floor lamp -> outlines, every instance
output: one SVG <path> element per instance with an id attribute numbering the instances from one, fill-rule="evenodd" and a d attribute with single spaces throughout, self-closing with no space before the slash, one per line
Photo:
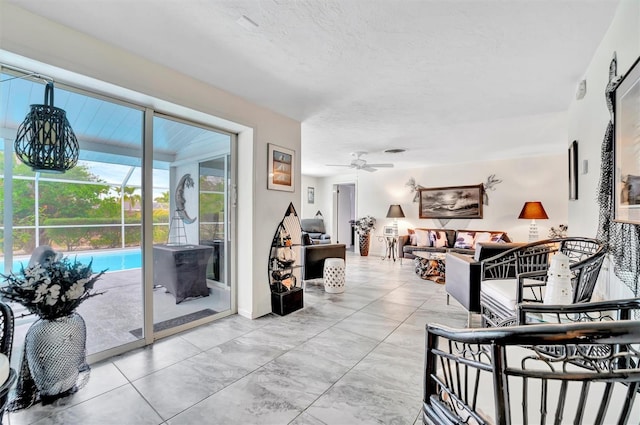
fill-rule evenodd
<path id="1" fill-rule="evenodd" d="M 398 218 L 404 218 L 405 216 L 403 211 L 400 205 L 394 204 L 396 205 L 390 205 L 389 209 L 386 216 L 388 218 L 393 218 L 393 224 L 394 236 L 398 236 Z"/>
<path id="2" fill-rule="evenodd" d="M 538 227 L 537 229 L 536 219 L 548 219 L 548 216 L 541 202 L 537 201 L 531 202 L 525 202 L 521 212 L 518 218 L 521 219 L 530 219 L 531 221 L 529 229 L 529 242 L 534 242 L 539 240 Z"/>

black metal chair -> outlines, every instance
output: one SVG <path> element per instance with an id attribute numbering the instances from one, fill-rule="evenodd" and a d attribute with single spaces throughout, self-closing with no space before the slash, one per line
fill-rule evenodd
<path id="1" fill-rule="evenodd" d="M 543 302 L 548 270 L 553 254 L 561 252 L 569 257 L 573 292 L 573 303 L 577 303 L 590 301 L 598 275 L 606 254 L 606 244 L 595 239 L 574 237 L 544 240 L 524 245 L 504 252 L 482 262 L 482 276 L 480 292 L 480 306 L 484 326 L 501 326 L 516 324 L 516 305 L 524 302 L 537 303 Z"/>
<path id="2" fill-rule="evenodd" d="M 618 320 L 562 324 L 543 324 L 481 329 L 453 329 L 438 325 L 427 325 L 425 371 L 423 406 L 423 423 L 428 424 L 494 424 L 503 425 L 529 423 L 598 423 L 637 424 L 640 417 L 640 350 L 640 321 Z M 624 306 L 622 310 L 630 310 L 632 306 Z"/>
<path id="3" fill-rule="evenodd" d="M 13 312 L 7 304 L 0 302 L 0 352 L 6 356 L 10 362 L 12 351 L 14 328 L 14 317 Z M 2 418 L 7 405 L 9 393 L 10 390 L 16 380 L 17 375 L 14 369 L 10 368 L 8 379 L 0 386 L 0 423 L 2 423 Z"/>

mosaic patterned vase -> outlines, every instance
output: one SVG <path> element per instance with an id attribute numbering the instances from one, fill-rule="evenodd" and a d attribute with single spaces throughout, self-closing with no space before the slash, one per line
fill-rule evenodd
<path id="1" fill-rule="evenodd" d="M 41 397 L 46 398 L 73 392 L 77 386 L 88 379 L 89 367 L 86 361 L 86 326 L 82 317 L 75 312 L 68 316 L 53 320 L 38 319 L 29 329 L 25 339 L 26 360 L 31 377 Z"/>
<path id="2" fill-rule="evenodd" d="M 366 234 L 360 234 L 359 237 L 359 245 L 360 255 L 363 256 L 368 256 L 369 251 L 370 239 L 370 234 L 368 233 Z"/>

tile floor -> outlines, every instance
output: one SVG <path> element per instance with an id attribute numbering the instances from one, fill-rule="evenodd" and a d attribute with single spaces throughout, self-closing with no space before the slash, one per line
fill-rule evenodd
<path id="1" fill-rule="evenodd" d="M 35 424 L 115 424 L 157 424 L 170 425 L 193 424 L 420 424 L 424 350 L 424 326 L 428 321 L 464 327 L 467 317 L 465 310 L 457 304 L 446 305 L 445 286 L 419 279 L 414 273 L 412 260 L 401 265 L 375 256 L 364 257 L 348 253 L 346 271 L 346 291 L 342 294 L 327 294 L 319 283 L 308 284 L 305 294 L 305 308 L 282 318 L 273 314 L 252 321 L 235 315 L 157 342 L 153 346 L 131 352 L 92 366 L 90 382 L 77 393 L 50 406 L 39 405 L 23 411 L 6 414 L 3 423 L 12 425 Z"/>

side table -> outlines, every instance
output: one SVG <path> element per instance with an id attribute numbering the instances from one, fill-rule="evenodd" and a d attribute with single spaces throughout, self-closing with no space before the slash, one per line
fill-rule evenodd
<path id="1" fill-rule="evenodd" d="M 386 242 L 386 253 L 382 256 L 382 260 L 387 259 L 385 258 L 391 259 L 395 262 L 397 257 L 396 250 L 398 243 L 398 236 L 388 235 L 376 235 L 378 241 L 382 242 Z M 402 264 L 402 257 L 400 257 L 400 264 Z"/>

